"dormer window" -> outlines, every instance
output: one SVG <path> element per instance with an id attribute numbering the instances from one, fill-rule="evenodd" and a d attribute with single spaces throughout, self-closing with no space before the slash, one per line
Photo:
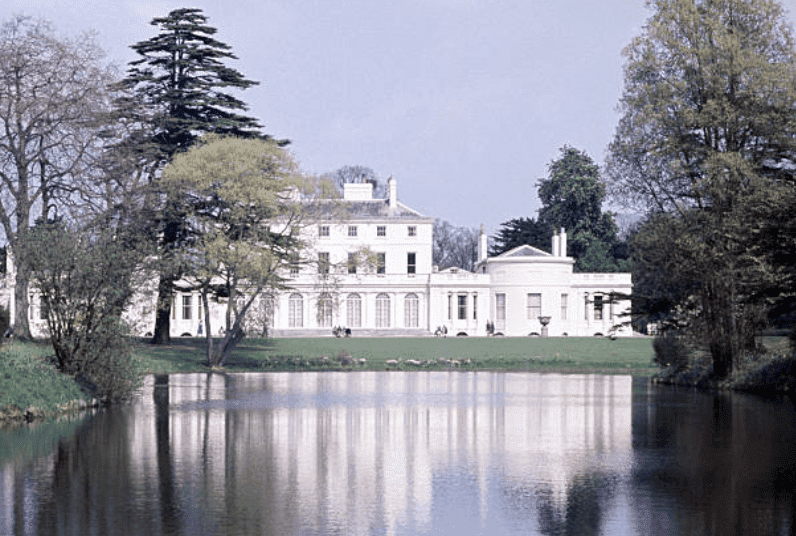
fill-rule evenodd
<path id="1" fill-rule="evenodd" d="M 411 237 L 415 237 L 417 234 L 417 227 L 415 226 L 408 226 L 407 231 L 408 229 L 408 236 Z"/>
<path id="2" fill-rule="evenodd" d="M 377 226 L 377 236 L 380 237 L 385 237 L 386 235 L 386 226 L 382 225 L 378 225 L 380 226 Z"/>
<path id="3" fill-rule="evenodd" d="M 330 229 L 329 225 L 320 225 L 319 228 L 319 236 L 322 237 L 329 237 L 330 235 Z"/>
<path id="4" fill-rule="evenodd" d="M 348 237 L 357 237 L 358 231 L 357 226 L 348 226 Z"/>

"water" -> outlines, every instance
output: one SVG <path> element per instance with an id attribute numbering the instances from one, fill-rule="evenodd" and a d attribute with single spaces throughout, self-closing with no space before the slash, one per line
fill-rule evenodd
<path id="1" fill-rule="evenodd" d="M 420 371 L 408 372 L 197 374 L 150 377 L 136 402 L 88 417 L 78 430 L 38 455 L 0 460 L 0 534 L 126 535 L 284 535 L 347 534 L 405 535 L 534 534 L 554 535 L 791 534 L 794 522 L 796 462 L 796 411 L 789 400 L 767 400 L 745 395 L 711 395 L 651 385 L 645 380 L 622 376 Z"/>

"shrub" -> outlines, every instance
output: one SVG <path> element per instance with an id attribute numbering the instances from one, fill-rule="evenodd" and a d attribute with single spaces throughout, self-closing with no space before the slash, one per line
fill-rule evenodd
<path id="1" fill-rule="evenodd" d="M 691 355 L 693 350 L 683 334 L 677 331 L 669 330 L 658 336 L 653 341 L 653 346 L 654 354 L 653 361 L 659 366 L 665 368 L 671 368 L 675 372 L 682 370 L 689 365 Z"/>
<path id="2" fill-rule="evenodd" d="M 135 287 L 136 250 L 114 233 L 90 233 L 68 228 L 58 223 L 40 224 L 32 231 L 28 256 L 33 272 L 34 287 L 39 294 L 47 317 L 47 327 L 55 355 L 55 363 L 59 370 L 73 376 L 97 398 L 120 398 L 133 391 L 138 379 L 136 367 L 132 360 L 126 326 L 121 317 Z"/>

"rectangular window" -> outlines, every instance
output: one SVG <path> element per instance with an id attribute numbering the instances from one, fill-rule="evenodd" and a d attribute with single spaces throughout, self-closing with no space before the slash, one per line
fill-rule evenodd
<path id="1" fill-rule="evenodd" d="M 382 225 L 378 226 L 377 227 L 377 236 L 380 237 L 385 237 L 386 235 L 386 226 Z"/>
<path id="2" fill-rule="evenodd" d="M 407 274 L 416 274 L 416 253 L 410 251 L 407 255 Z"/>
<path id="3" fill-rule="evenodd" d="M 448 312 L 447 316 L 448 320 L 451 320 L 452 318 L 452 297 L 449 293 L 448 298 Z"/>
<path id="4" fill-rule="evenodd" d="M 528 293 L 527 296 L 527 318 L 530 320 L 537 320 L 541 315 L 541 294 L 537 293 Z"/>
<path id="5" fill-rule="evenodd" d="M 320 225 L 319 228 L 319 236 L 322 237 L 329 237 L 330 235 L 330 229 L 329 225 Z"/>
<path id="6" fill-rule="evenodd" d="M 496 301 L 496 321 L 505 325 L 506 315 L 506 296 L 503 292 L 495 295 Z"/>
<path id="7" fill-rule="evenodd" d="M 171 305 L 171 317 L 172 319 L 176 319 L 176 300 L 175 296 L 172 296 Z"/>
<path id="8" fill-rule="evenodd" d="M 318 252 L 318 274 L 329 274 L 330 265 L 329 252 Z"/>
<path id="9" fill-rule="evenodd" d="M 467 295 L 457 295 L 458 315 L 458 320 L 466 320 L 467 316 Z"/>
<path id="10" fill-rule="evenodd" d="M 567 318 L 568 296 L 568 294 L 562 294 L 561 297 L 561 320 L 566 320 Z"/>
<path id="11" fill-rule="evenodd" d="M 351 237 L 357 237 L 357 231 L 358 233 L 357 226 L 348 226 L 348 236 Z"/>
<path id="12" fill-rule="evenodd" d="M 198 297 L 197 295 L 197 316 L 198 320 L 202 320 L 203 313 L 202 304 L 202 299 L 200 294 Z"/>
<path id="13" fill-rule="evenodd" d="M 613 293 L 609 297 L 609 320 L 613 321 L 614 319 L 614 302 L 615 302 Z"/>
<path id="14" fill-rule="evenodd" d="M 377 274 L 386 274 L 386 254 L 382 252 L 376 254 L 377 258 L 377 262 L 376 271 Z"/>
<path id="15" fill-rule="evenodd" d="M 584 312 L 585 320 L 589 321 L 589 297 L 587 293 L 584 299 Z"/>
<path id="16" fill-rule="evenodd" d="M 191 320 L 192 316 L 192 295 L 182 295 L 182 320 Z"/>
<path id="17" fill-rule="evenodd" d="M 477 319 L 477 299 L 478 297 L 475 293 L 473 296 L 473 318 L 474 320 Z"/>
<path id="18" fill-rule="evenodd" d="M 356 253 L 350 252 L 348 254 L 348 261 L 347 265 L 349 274 L 356 274 L 357 268 L 357 257 Z"/>
<path id="19" fill-rule="evenodd" d="M 411 237 L 415 237 L 417 233 L 417 227 L 415 226 L 408 226 L 407 231 L 408 229 L 408 236 Z"/>
<path id="20" fill-rule="evenodd" d="M 300 268 L 299 261 L 299 254 L 292 254 L 290 262 L 290 275 L 295 276 L 299 275 Z"/>
<path id="21" fill-rule="evenodd" d="M 603 320 L 603 296 L 597 294 L 594 298 L 594 320 Z"/>

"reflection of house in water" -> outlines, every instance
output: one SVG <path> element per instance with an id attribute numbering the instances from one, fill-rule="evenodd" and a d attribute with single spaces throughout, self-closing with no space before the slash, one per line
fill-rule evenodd
<path id="1" fill-rule="evenodd" d="M 131 438 L 141 487 L 165 481 L 158 465 L 164 445 L 156 443 L 159 411 L 168 409 L 168 451 L 182 500 L 189 496 L 207 507 L 207 516 L 219 505 L 243 511 L 273 532 L 328 531 L 330 523 L 348 533 L 383 531 L 392 535 L 398 526 L 410 531 L 427 531 L 450 516 L 449 505 L 441 511 L 438 483 L 461 478 L 475 508 L 462 513 L 476 523 L 495 516 L 495 509 L 505 509 L 499 498 L 523 489 L 538 490 L 541 486 L 562 498 L 571 479 L 594 470 L 607 471 L 627 461 L 631 448 L 631 378 L 627 376 L 576 376 L 422 372 L 414 373 L 367 372 L 243 375 L 171 375 L 168 386 L 148 382 L 141 405 L 167 401 L 169 406 L 138 412 Z M 224 384 L 229 383 L 233 400 L 223 402 Z M 167 389 L 169 398 L 157 394 L 158 389 Z"/>

